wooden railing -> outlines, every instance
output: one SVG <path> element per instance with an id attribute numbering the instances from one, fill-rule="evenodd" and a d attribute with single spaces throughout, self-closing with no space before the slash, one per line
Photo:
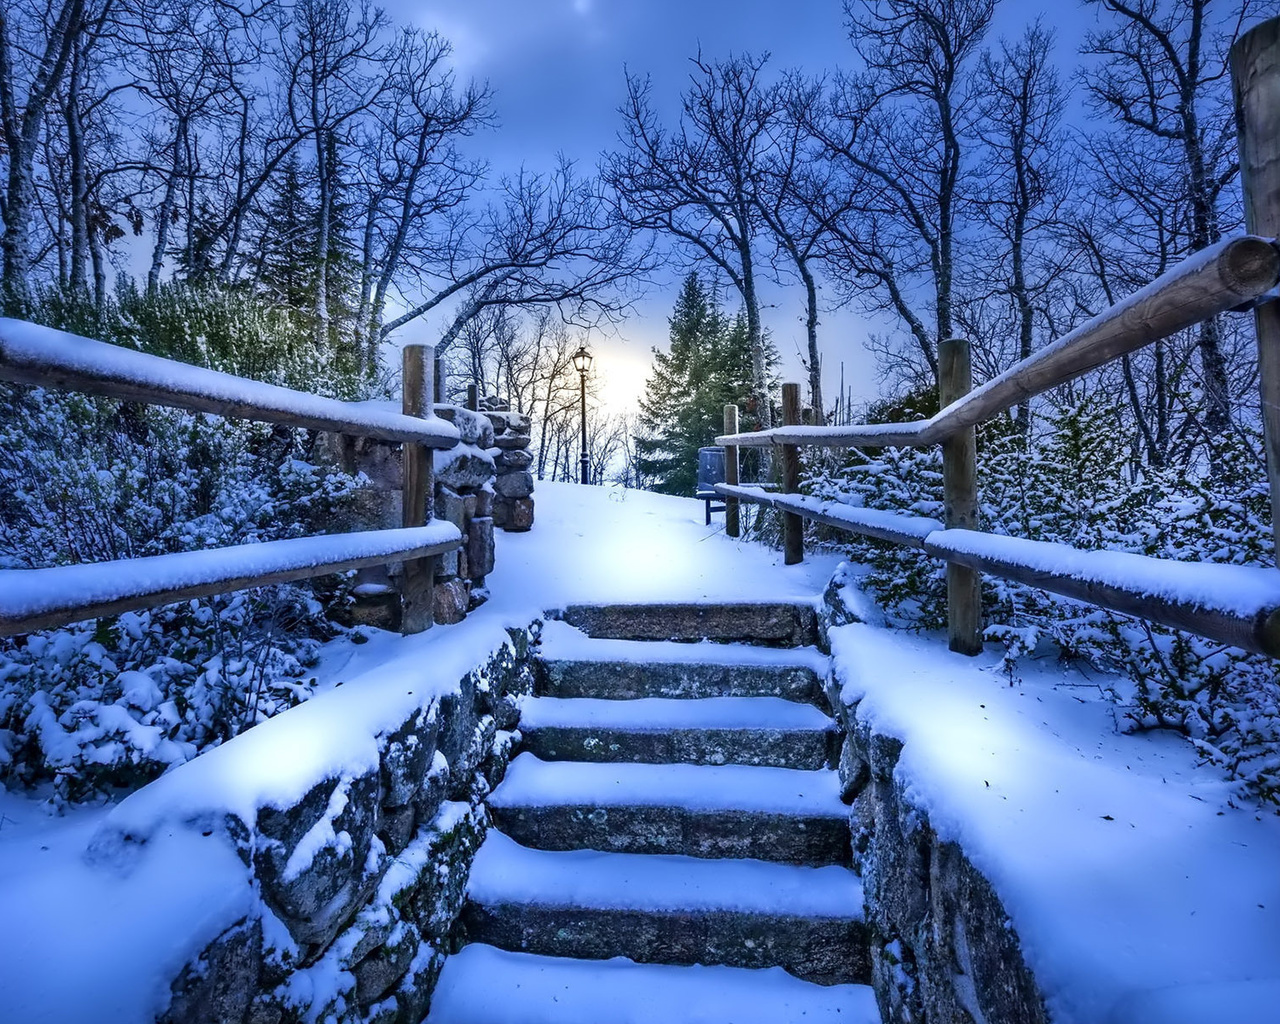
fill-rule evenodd
<path id="1" fill-rule="evenodd" d="M 435 560 L 462 544 L 461 532 L 451 523 L 432 520 L 433 450 L 451 448 L 459 442 L 456 428 L 431 413 L 433 352 L 427 345 L 406 345 L 403 356 L 403 412 L 399 414 L 225 374 L 23 322 L 0 318 L 0 380 L 351 436 L 403 444 L 403 528 L 316 536 L 98 563 L 47 568 L 0 570 L 0 635 L 10 635 L 182 600 L 393 562 L 402 562 L 402 630 L 415 633 L 431 626 Z"/>
<path id="2" fill-rule="evenodd" d="M 716 440 L 726 448 L 726 483 L 716 489 L 727 498 L 726 532 L 739 534 L 737 502 L 748 501 L 782 510 L 784 556 L 789 565 L 802 559 L 802 517 L 865 536 L 916 547 L 947 561 L 948 638 L 952 649 L 973 655 L 982 650 L 980 572 L 987 572 L 1106 608 L 1193 632 L 1250 651 L 1280 657 L 1280 573 L 1273 568 L 1186 563 L 1127 554 L 1079 551 L 1062 545 L 996 536 L 978 531 L 976 425 L 1113 360 L 1228 311 L 1253 309 L 1258 342 L 1263 420 L 1274 532 L 1280 552 L 1280 300 L 1280 125 L 1280 17 L 1260 25 L 1240 38 L 1232 51 L 1246 228 L 1251 234 L 1226 240 L 1195 254 L 1143 288 L 974 390 L 967 340 L 947 338 L 938 347 L 940 413 L 919 422 L 817 427 L 799 425 L 798 384 L 783 385 L 783 426 L 763 432 L 738 433 L 736 407 L 725 408 L 725 434 Z M 863 509 L 798 494 L 799 446 L 846 447 L 927 446 L 941 444 L 943 457 L 944 521 Z M 784 493 L 770 494 L 737 485 L 738 447 L 780 447 Z"/>

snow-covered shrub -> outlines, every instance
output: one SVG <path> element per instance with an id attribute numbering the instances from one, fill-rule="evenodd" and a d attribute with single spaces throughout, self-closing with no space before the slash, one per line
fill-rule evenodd
<path id="1" fill-rule="evenodd" d="M 994 420 L 979 432 L 979 470 L 982 528 L 995 533 L 1179 560 L 1272 565 L 1272 534 L 1261 439 L 1243 428 L 1215 443 L 1215 473 L 1186 468 L 1150 470 L 1134 480 L 1125 450 L 1114 439 L 1128 434 L 1117 409 L 1090 402 L 1061 411 L 1028 440 L 1019 436 L 1005 419 Z M 1033 588 L 989 576 L 983 578 L 987 638 L 1005 645 L 1005 668 L 1014 679 L 1021 659 L 1049 654 L 1094 665 L 1127 682 L 1113 687 L 1120 724 L 1127 729 L 1168 728 L 1186 735 L 1208 760 L 1225 768 L 1258 797 L 1280 802 L 1280 682 L 1274 662 L 1193 635 L 1105 611 Z M 937 450 L 887 449 L 829 459 L 808 476 L 805 490 L 865 506 L 942 518 L 941 460 Z M 945 626 L 945 586 L 942 564 L 908 548 L 859 538 L 847 541 L 852 557 L 868 566 L 862 581 L 895 624 L 927 630 Z"/>
<path id="2" fill-rule="evenodd" d="M 58 800 L 82 800 L 115 786 L 135 786 L 261 719 L 310 696 L 309 670 L 320 642 L 334 634 L 318 595 L 340 602 L 346 584 L 331 579 L 310 584 L 282 585 L 198 600 L 0 640 L 0 780 L 26 785 L 52 780 Z M 0 568 L 28 568 L 125 558 L 331 532 L 362 481 L 315 465 L 312 434 L 36 389 L 0 386 Z M 228 337 L 211 345 L 192 332 L 177 347 L 188 360 L 248 373 L 251 362 Z M 263 340 L 243 325 L 251 307 L 220 299 L 197 307 L 187 325 L 202 330 L 230 307 L 224 329 L 245 330 L 241 343 L 252 348 Z M 281 384 L 301 364 L 286 362 L 254 374 Z M 127 329 L 138 305 L 111 311 L 113 332 Z M 277 337 L 266 353 L 288 351 Z M 86 328 L 51 315 L 69 329 Z M 144 347 L 161 348 L 155 336 Z"/>

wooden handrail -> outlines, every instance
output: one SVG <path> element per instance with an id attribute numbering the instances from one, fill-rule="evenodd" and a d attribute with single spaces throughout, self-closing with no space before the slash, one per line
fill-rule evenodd
<path id="1" fill-rule="evenodd" d="M 318 576 L 395 561 L 424 558 L 448 552 L 462 545 L 461 533 L 454 524 L 439 519 L 424 527 L 334 534 L 216 548 L 131 559 L 48 568 L 0 570 L 0 636 L 58 627 L 72 622 L 221 593 Z"/>
<path id="2" fill-rule="evenodd" d="M 432 415 L 419 418 L 324 397 L 179 362 L 22 321 L 0 318 L 0 379 L 30 385 L 72 391 L 187 410 L 394 442 L 412 442 L 432 448 L 451 448 L 459 441 L 456 427 Z"/>
<path id="3" fill-rule="evenodd" d="M 1280 250 L 1272 240 L 1252 234 L 1228 239 L 1195 254 L 1118 303 L 946 407 L 930 419 L 903 424 L 868 424 L 834 427 L 782 427 L 764 431 L 718 436 L 717 444 L 756 448 L 791 444 L 835 447 L 929 446 L 976 425 L 1009 408 L 1078 377 L 1099 366 L 1228 310 L 1257 301 L 1280 283 Z"/>
<path id="4" fill-rule="evenodd" d="M 1255 311 L 1273 532 L 1280 551 L 1280 277 L 1280 135 L 1280 18 L 1273 18 L 1244 33 L 1232 48 L 1232 63 L 1247 233 L 1199 251 L 1134 293 L 971 392 L 967 341 L 939 338 L 940 413 L 924 421 L 827 427 L 784 426 L 751 434 L 727 430 L 715 440 L 726 448 L 726 463 L 737 458 L 737 447 L 865 447 L 942 445 L 946 530 L 933 520 L 847 506 L 800 494 L 767 495 L 755 489 L 721 485 L 715 489 L 729 498 L 761 504 L 859 534 L 920 549 L 947 562 L 947 619 L 951 649 L 974 655 L 982 649 L 980 572 L 987 572 L 1095 605 L 1188 631 L 1250 651 L 1280 658 L 1280 574 L 1274 568 L 1179 562 L 1116 552 L 1080 551 L 1069 546 L 993 535 L 979 531 L 973 429 L 997 414 L 1153 342 L 1230 310 Z M 725 423 L 737 422 L 733 407 L 726 407 Z M 788 544 L 787 563 L 797 553 Z"/>
<path id="5" fill-rule="evenodd" d="M 1119 552 L 1078 550 L 1065 545 L 945 527 L 935 519 L 860 507 L 804 495 L 770 494 L 755 488 L 716 486 L 720 494 L 774 508 L 856 534 L 911 547 L 948 562 L 1053 592 L 1085 603 L 1187 631 L 1255 653 L 1280 657 L 1280 574 L 1273 568 L 1187 562 Z"/>
<path id="6" fill-rule="evenodd" d="M 77 621 L 166 603 L 404 560 L 401 630 L 416 633 L 433 624 L 434 577 L 439 555 L 462 546 L 461 533 L 451 524 L 432 522 L 433 450 L 457 446 L 460 434 L 454 425 L 436 417 L 429 399 L 434 349 L 420 344 L 405 345 L 402 413 L 330 399 L 175 361 L 22 321 L 0 318 L 0 380 L 284 425 L 403 444 L 403 529 L 346 533 L 109 562 L 41 569 L 0 571 L 0 636 L 51 628 Z"/>
<path id="7" fill-rule="evenodd" d="M 853 506 L 837 501 L 809 495 L 771 493 L 757 487 L 718 484 L 715 490 L 726 497 L 774 508 L 840 529 L 905 546 L 923 549 L 925 536 L 943 529 L 943 524 L 935 519 Z"/>

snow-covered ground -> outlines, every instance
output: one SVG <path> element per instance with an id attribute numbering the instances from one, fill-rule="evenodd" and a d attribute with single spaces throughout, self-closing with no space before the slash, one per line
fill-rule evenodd
<path id="1" fill-rule="evenodd" d="M 540 483 L 537 492 L 537 523 L 530 534 L 500 534 L 489 603 L 461 623 L 409 638 L 373 630 L 364 644 L 345 637 L 326 646 L 317 672 L 321 692 L 309 702 L 190 762 L 116 807 L 85 808 L 54 818 L 31 797 L 0 791 L 0 1020 L 25 1024 L 144 1024 L 165 1004 L 168 984 L 188 958 L 247 911 L 251 898 L 243 867 L 226 842 L 180 824 L 193 811 L 230 810 L 245 814 L 255 805 L 295 800 L 321 772 L 366 767 L 375 755 L 373 736 L 429 696 L 428 687 L 448 688 L 504 638 L 505 625 L 525 625 L 544 610 L 574 602 L 812 598 L 826 582 L 837 560 L 823 556 L 799 566 L 783 567 L 781 554 L 723 537 L 723 522 L 704 527 L 702 502 L 618 489 Z M 112 841 L 123 830 L 149 837 L 145 845 Z"/>
<path id="2" fill-rule="evenodd" d="M 948 654 L 937 642 L 855 624 L 835 634 L 842 684 L 877 726 L 906 739 L 899 772 L 942 836 L 959 839 L 1002 896 L 1059 1024 L 1167 1024 L 1211 1020 L 1256 1024 L 1280 1020 L 1280 817 L 1232 803 L 1233 788 L 1214 770 L 1198 767 L 1192 748 L 1169 736 L 1118 736 L 1097 685 L 1054 666 L 1035 667 L 1010 687 L 993 656 L 972 661 Z M 176 824 L 184 806 L 244 808 L 249 800 L 288 799 L 321 763 L 363 764 L 380 722 L 394 721 L 431 686 L 449 686 L 502 636 L 503 625 L 526 623 L 541 610 L 574 602 L 815 598 L 838 561 L 822 555 L 785 568 L 778 553 L 723 537 L 721 522 L 704 527 L 702 502 L 613 489 L 539 484 L 534 531 L 500 535 L 489 603 L 463 623 L 407 638 L 376 632 L 362 645 L 345 638 L 328 645 L 320 666 L 321 691 L 313 700 L 183 767 L 116 808 L 94 808 L 51 819 L 34 800 L 0 792 L 0 1021 L 140 1024 L 151 1019 L 179 965 L 249 905 L 243 869 L 223 842 Z M 152 837 L 118 858 L 109 843 L 87 859 L 90 840 L 133 827 Z"/>
<path id="3" fill-rule="evenodd" d="M 913 803 L 926 809 L 940 839 L 957 840 L 1000 895 L 1057 1024 L 1273 1024 L 1280 1019 L 1280 817 L 1231 799 L 1236 788 L 1216 770 L 1198 765 L 1191 746 L 1169 734 L 1121 735 L 1114 730 L 1111 706 L 1088 679 L 1053 665 L 1030 667 L 1010 686 L 993 652 L 973 660 L 951 653 L 939 643 L 856 623 L 832 631 L 833 654 L 846 701 L 860 700 L 859 714 L 878 730 L 905 740 L 897 770 Z"/>

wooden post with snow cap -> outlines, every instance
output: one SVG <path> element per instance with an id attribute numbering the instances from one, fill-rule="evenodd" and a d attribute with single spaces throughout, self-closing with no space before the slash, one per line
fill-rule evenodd
<path id="1" fill-rule="evenodd" d="M 1272 239 L 1280 235 L 1280 16 L 1258 25 L 1238 39 L 1230 52 L 1237 119 L 1240 172 L 1242 180 L 1246 231 Z M 1265 446 L 1276 553 L 1280 559 L 1280 300 L 1273 299 L 1255 307 L 1255 317 Z"/>
<path id="2" fill-rule="evenodd" d="M 954 433 L 942 442 L 944 502 L 944 523 L 946 528 L 973 530 L 979 529 L 976 469 L 976 427 L 969 426 Z M 972 656 L 982 652 L 981 575 L 974 569 L 948 561 L 946 568 L 948 636 L 950 650 Z M 942 410 L 965 395 L 973 388 L 970 347 L 967 339 L 953 338 L 940 341 L 938 349 L 939 400 Z"/>
<path id="3" fill-rule="evenodd" d="M 782 514 L 784 563 L 788 565 L 803 562 L 803 520 L 798 514 L 788 512 Z M 793 494 L 799 492 L 800 474 L 800 461 L 797 445 L 782 445 L 781 453 L 782 493 Z M 782 417 L 784 426 L 799 426 L 801 417 L 800 396 L 800 386 L 796 383 L 783 383 L 782 388 Z"/>
<path id="4" fill-rule="evenodd" d="M 420 444 L 407 442 L 403 445 L 402 462 L 403 469 L 402 492 L 403 527 L 426 526 L 432 514 L 434 482 L 432 449 Z M 401 631 L 406 634 L 422 632 L 434 624 L 433 604 L 434 579 L 439 556 L 407 560 L 403 565 L 401 588 Z M 402 357 L 402 410 L 405 415 L 423 417 L 430 413 L 434 387 L 435 352 L 431 346 L 420 344 L 405 344 Z"/>
<path id="5" fill-rule="evenodd" d="M 724 464 L 726 484 L 737 486 L 740 482 L 739 477 L 739 446 L 726 444 Z M 740 537 L 740 506 L 737 498 L 725 498 L 725 511 L 726 535 L 735 538 Z M 725 404 L 724 409 L 724 434 L 729 435 L 737 434 L 739 429 L 739 412 L 736 404 Z"/>

